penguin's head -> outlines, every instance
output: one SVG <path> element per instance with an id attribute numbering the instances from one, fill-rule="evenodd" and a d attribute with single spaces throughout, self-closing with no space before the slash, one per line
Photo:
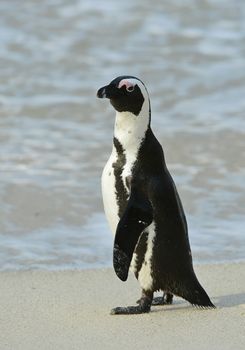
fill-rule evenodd
<path id="1" fill-rule="evenodd" d="M 102 98 L 106 98 L 110 99 L 110 102 L 117 112 L 129 112 L 137 116 L 147 107 L 147 113 L 151 112 L 150 111 L 150 105 L 148 93 L 146 88 L 143 82 L 139 79 L 135 77 L 131 76 L 119 76 L 113 80 L 107 85 L 99 89 L 97 93 L 97 97 Z"/>

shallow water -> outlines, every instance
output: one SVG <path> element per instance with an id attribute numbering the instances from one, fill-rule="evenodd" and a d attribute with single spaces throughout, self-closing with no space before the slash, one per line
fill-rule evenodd
<path id="1" fill-rule="evenodd" d="M 198 263 L 245 259 L 244 215 L 245 211 L 245 37 L 245 6 L 242 0 L 184 1 L 177 0 L 152 2 L 148 1 L 85 1 L 45 0 L 41 2 L 8 0 L 0 2 L 0 176 L 0 269 L 57 269 L 111 266 L 112 238 L 103 213 L 100 188 L 100 174 L 110 152 L 113 132 L 114 114 L 107 101 L 97 100 L 95 96 L 97 89 L 119 75 L 130 74 L 138 76 L 146 83 L 151 97 L 152 111 L 152 127 L 164 148 L 168 166 L 178 187 L 187 216 L 194 261 Z"/>

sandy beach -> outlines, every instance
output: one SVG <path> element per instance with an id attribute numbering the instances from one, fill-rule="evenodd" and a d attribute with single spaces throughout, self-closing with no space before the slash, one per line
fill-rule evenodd
<path id="1" fill-rule="evenodd" d="M 175 298 L 173 305 L 152 307 L 152 311 L 148 314 L 140 315 L 121 316 L 110 315 L 110 309 L 116 306 L 134 304 L 140 293 L 139 287 L 132 275 L 126 283 L 119 281 L 111 269 L 51 272 L 38 271 L 16 272 L 1 272 L 0 277 L 0 350 L 33 349 L 138 349 L 237 349 L 244 349 L 245 343 L 245 263 L 233 263 L 235 264 L 204 265 L 196 267 L 196 271 L 201 282 L 218 308 L 214 310 L 205 310 L 194 308 L 182 299 Z"/>

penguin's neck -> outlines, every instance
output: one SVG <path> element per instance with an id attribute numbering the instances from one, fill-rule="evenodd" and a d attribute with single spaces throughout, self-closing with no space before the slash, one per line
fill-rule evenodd
<path id="1" fill-rule="evenodd" d="M 114 137 L 119 141 L 126 153 L 131 153 L 135 154 L 139 148 L 140 145 L 146 136 L 146 132 L 150 126 L 150 117 L 149 112 L 140 114 L 137 116 L 130 112 L 116 112 L 116 115 L 114 131 Z"/>

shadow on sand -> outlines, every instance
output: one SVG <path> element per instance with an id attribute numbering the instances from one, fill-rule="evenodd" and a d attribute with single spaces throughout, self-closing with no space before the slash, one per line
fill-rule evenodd
<path id="1" fill-rule="evenodd" d="M 245 293 L 240 293 L 236 294 L 226 295 L 215 298 L 218 301 L 215 301 L 215 305 L 218 307 L 231 307 L 238 306 L 244 304 L 245 304 Z"/>

